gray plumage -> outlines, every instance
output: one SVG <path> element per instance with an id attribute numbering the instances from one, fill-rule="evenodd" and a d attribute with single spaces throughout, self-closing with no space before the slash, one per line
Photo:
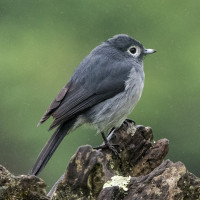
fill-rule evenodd
<path id="1" fill-rule="evenodd" d="M 104 42 L 91 51 L 89 55 L 85 58 L 83 60 L 77 68 L 69 81 L 51 104 L 38 124 L 41 124 L 47 120 L 50 116 L 53 116 L 54 120 L 49 130 L 57 127 L 57 129 L 41 152 L 35 164 L 30 173 L 37 175 L 44 167 L 64 137 L 69 131 L 74 129 L 83 124 L 87 123 L 92 125 L 100 132 L 109 131 L 112 127 L 118 128 L 136 105 L 141 96 L 144 84 L 143 57 L 145 55 L 156 51 L 151 49 L 146 49 L 137 41 L 129 36 L 124 34 L 120 34 Z"/>

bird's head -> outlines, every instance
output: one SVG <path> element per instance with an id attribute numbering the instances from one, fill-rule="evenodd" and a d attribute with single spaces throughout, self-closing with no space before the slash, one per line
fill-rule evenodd
<path id="1" fill-rule="evenodd" d="M 140 42 L 125 34 L 118 34 L 120 35 L 116 35 L 106 41 L 106 43 L 107 43 L 120 51 L 121 51 L 128 57 L 132 57 L 136 59 L 140 59 L 141 60 L 145 55 L 153 53 L 157 51 L 153 49 L 145 49 L 141 43 Z"/>

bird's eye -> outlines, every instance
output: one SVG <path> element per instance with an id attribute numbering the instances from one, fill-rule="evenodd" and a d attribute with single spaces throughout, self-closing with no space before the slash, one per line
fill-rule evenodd
<path id="1" fill-rule="evenodd" d="M 134 47 L 131 47 L 129 50 L 131 54 L 135 54 L 137 51 L 138 50 Z"/>
<path id="2" fill-rule="evenodd" d="M 131 46 L 131 48 L 130 46 L 128 50 L 127 50 L 129 54 L 131 54 L 134 58 L 138 57 L 141 53 L 141 49 L 137 46 Z"/>

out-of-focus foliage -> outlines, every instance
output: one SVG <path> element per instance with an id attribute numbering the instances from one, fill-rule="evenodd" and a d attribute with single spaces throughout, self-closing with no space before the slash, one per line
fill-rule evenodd
<path id="1" fill-rule="evenodd" d="M 144 91 L 140 101 L 130 117 L 140 124 L 148 125 L 153 128 L 156 139 L 166 136 L 170 141 L 170 151 L 168 157 L 174 161 L 183 161 L 191 172 L 200 176 L 199 164 L 200 160 L 200 136 L 199 132 L 200 122 L 200 38 L 200 0 L 186 1 L 159 0 L 145 1 L 117 1 L 113 0 L 107 1 L 76 0 L 46 1 L 39 0 L 35 1 L 19 0 L 0 0 L 0 90 L 1 94 L 0 103 L 1 122 L 0 131 L 0 163 L 16 174 L 25 174 L 33 164 L 39 152 L 52 133 L 47 132 L 48 127 L 52 120 L 36 129 L 36 125 L 51 101 L 71 76 L 75 68 L 86 55 L 96 46 L 113 35 L 120 33 L 126 33 L 141 41 L 146 48 L 155 48 L 158 52 L 147 57 L 144 62 L 144 66 L 146 77 Z M 101 136 L 95 134 L 95 130 L 82 127 L 66 137 L 40 176 L 50 185 L 55 182 L 64 170 L 69 159 L 80 145 L 89 144 L 95 146 L 102 142 Z"/>

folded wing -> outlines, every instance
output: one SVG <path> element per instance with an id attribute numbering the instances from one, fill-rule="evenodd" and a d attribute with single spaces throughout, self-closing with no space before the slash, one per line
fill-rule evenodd
<path id="1" fill-rule="evenodd" d="M 93 55 L 93 59 L 86 57 L 83 61 L 78 67 L 75 71 L 71 79 L 67 84 L 61 91 L 53 101 L 49 107 L 40 121 L 39 124 L 41 124 L 44 122 L 52 115 L 54 119 L 54 121 L 50 127 L 49 131 L 50 130 L 79 115 L 86 110 L 105 100 L 111 98 L 121 92 L 125 90 L 125 82 L 129 75 L 131 68 L 130 64 L 125 62 L 112 62 L 108 59 L 101 60 L 98 56 Z"/>

